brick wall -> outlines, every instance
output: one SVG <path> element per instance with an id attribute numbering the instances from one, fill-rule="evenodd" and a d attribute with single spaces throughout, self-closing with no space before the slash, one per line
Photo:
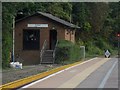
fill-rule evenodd
<path id="1" fill-rule="evenodd" d="M 65 29 L 65 40 L 71 41 L 71 42 L 75 43 L 75 30 L 71 31 L 70 29 Z"/>
<path id="2" fill-rule="evenodd" d="M 73 42 L 74 42 L 74 35 L 68 34 L 69 35 L 65 34 L 68 32 L 65 30 L 67 27 L 52 20 L 44 17 L 42 16 L 33 16 L 31 17 L 30 17 L 16 23 L 15 28 L 15 60 L 17 57 L 17 55 L 19 55 L 21 59 L 21 61 L 23 64 L 24 65 L 35 64 L 39 64 L 40 60 L 40 52 L 42 47 L 45 40 L 47 40 L 47 46 L 48 50 L 50 45 L 48 44 L 50 43 L 49 39 L 49 35 L 50 29 L 51 31 L 54 26 L 55 30 L 57 30 L 57 39 L 59 40 L 66 39 L 64 40 L 69 40 Z M 38 50 L 23 50 L 23 29 L 33 29 L 40 30 L 40 49 Z M 48 24 L 48 27 L 46 28 L 33 28 L 27 27 L 27 24 Z M 71 35 L 71 40 L 70 38 Z"/>

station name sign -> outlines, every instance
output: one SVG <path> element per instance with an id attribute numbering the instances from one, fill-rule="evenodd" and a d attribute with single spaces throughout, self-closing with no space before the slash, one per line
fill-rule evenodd
<path id="1" fill-rule="evenodd" d="M 48 24 L 28 24 L 27 27 L 48 27 Z"/>

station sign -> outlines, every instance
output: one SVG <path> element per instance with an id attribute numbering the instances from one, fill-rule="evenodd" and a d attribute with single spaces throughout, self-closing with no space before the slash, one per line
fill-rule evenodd
<path id="1" fill-rule="evenodd" d="M 48 27 L 48 24 L 28 24 L 27 27 Z"/>

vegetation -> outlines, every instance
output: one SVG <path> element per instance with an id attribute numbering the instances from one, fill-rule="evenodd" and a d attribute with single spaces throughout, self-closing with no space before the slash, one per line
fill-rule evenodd
<path id="1" fill-rule="evenodd" d="M 16 20 L 21 18 L 32 14 L 36 12 L 36 11 L 47 12 L 52 14 L 58 17 L 76 24 L 81 27 L 81 29 L 76 31 L 76 43 L 78 46 L 82 45 L 86 46 L 86 48 L 88 55 L 99 55 L 103 53 L 105 49 L 109 49 L 112 51 L 114 51 L 114 49 L 117 49 L 117 39 L 116 34 L 118 33 L 120 26 L 120 2 L 107 3 L 99 2 L 76 2 L 66 2 L 62 3 L 58 2 L 48 2 L 50 3 L 44 2 L 20 2 L 5 2 L 3 3 L 2 4 L 3 8 L 2 6 L 3 11 L 2 16 L 3 19 L 2 22 L 3 29 L 2 34 L 3 32 L 2 41 L 2 57 L 3 63 L 2 61 L 3 68 L 8 67 L 8 66 L 10 59 L 10 52 L 12 49 L 12 33 L 13 27 L 12 29 L 13 22 L 13 18 L 15 15 L 16 19 L 15 17 Z M 65 59 L 70 58 L 72 60 L 71 54 L 69 54 L 69 58 L 68 55 Z M 23 12 L 23 15 L 20 15 L 20 12 Z M 71 47 L 74 45 L 70 44 L 71 45 L 67 47 Z M 76 56 L 72 56 L 75 57 L 72 59 L 75 59 Z M 71 52 L 69 51 L 69 53 L 73 53 Z M 61 48 L 63 47 L 61 46 L 60 46 Z M 68 51 L 65 52 L 68 53 Z"/>
<path id="2" fill-rule="evenodd" d="M 56 58 L 55 62 L 58 63 L 65 64 L 72 63 L 81 59 L 83 54 L 83 52 L 81 52 L 81 50 L 79 46 L 72 43 L 72 42 L 65 40 L 59 40 L 57 47 L 56 54 Z"/>

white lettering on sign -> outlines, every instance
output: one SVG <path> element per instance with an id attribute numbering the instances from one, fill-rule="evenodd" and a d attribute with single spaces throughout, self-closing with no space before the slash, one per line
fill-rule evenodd
<path id="1" fill-rule="evenodd" d="M 48 24 L 28 24 L 27 28 L 28 27 L 48 27 Z"/>

